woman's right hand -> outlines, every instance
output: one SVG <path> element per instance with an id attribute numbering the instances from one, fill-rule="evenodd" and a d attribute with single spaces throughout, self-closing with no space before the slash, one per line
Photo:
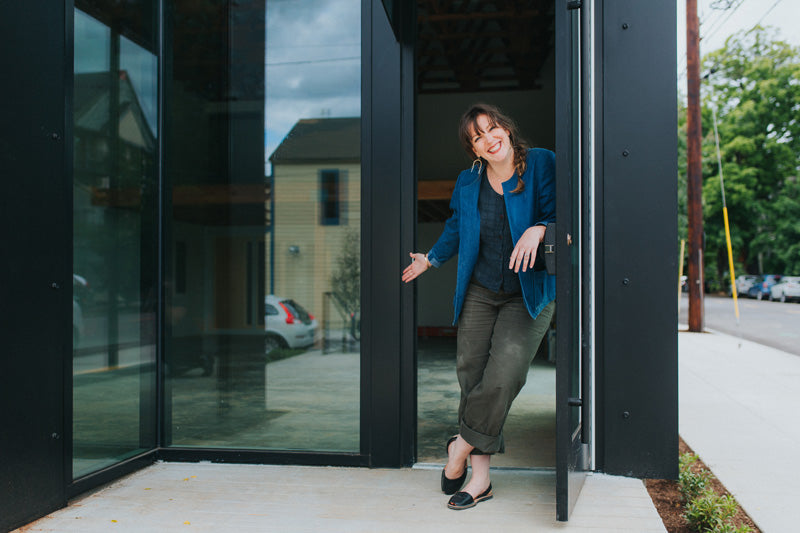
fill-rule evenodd
<path id="1" fill-rule="evenodd" d="M 418 277 L 429 268 L 429 264 L 425 254 L 417 253 L 408 253 L 412 260 L 411 264 L 405 268 L 402 274 L 402 280 L 407 283 Z"/>

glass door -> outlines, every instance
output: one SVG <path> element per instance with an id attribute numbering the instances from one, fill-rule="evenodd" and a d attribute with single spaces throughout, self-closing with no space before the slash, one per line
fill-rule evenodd
<path id="1" fill-rule="evenodd" d="M 588 397 L 582 390 L 581 309 L 591 303 L 581 301 L 582 235 L 581 222 L 584 211 L 581 204 L 582 160 L 586 155 L 581 146 L 581 133 L 585 128 L 581 81 L 581 72 L 588 66 L 581 63 L 581 16 L 587 16 L 588 6 L 580 7 L 581 2 L 562 2 L 556 8 L 556 107 L 557 111 L 556 134 L 557 211 L 558 227 L 556 249 L 557 256 L 556 425 L 556 473 L 557 519 L 564 522 L 568 519 L 585 479 L 587 444 L 583 429 L 586 422 L 582 408 Z"/>

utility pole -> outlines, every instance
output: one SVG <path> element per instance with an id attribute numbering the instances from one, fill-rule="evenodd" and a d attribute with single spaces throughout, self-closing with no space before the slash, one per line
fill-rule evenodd
<path id="1" fill-rule="evenodd" d="M 687 197 L 688 219 L 688 258 L 687 281 L 689 288 L 689 332 L 703 332 L 703 229 L 702 206 L 702 175 L 700 83 L 699 32 L 699 22 L 697 12 L 697 0 L 686 0 L 687 31 Z"/>

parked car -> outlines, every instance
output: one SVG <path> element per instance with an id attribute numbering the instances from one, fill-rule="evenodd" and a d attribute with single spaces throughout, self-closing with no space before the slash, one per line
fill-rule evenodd
<path id="1" fill-rule="evenodd" d="M 749 290 L 758 279 L 759 279 L 759 275 L 741 275 L 736 278 L 735 284 L 737 291 L 737 296 L 747 295 Z"/>
<path id="2" fill-rule="evenodd" d="M 265 328 L 267 339 L 267 352 L 277 347 L 290 348 L 300 348 L 313 345 L 318 325 L 316 319 L 300 305 L 291 299 L 279 297 L 274 295 L 266 295 L 265 300 Z"/>
<path id="3" fill-rule="evenodd" d="M 770 288 L 770 292 L 769 299 L 772 301 L 778 300 L 782 302 L 785 302 L 793 300 L 800 300 L 800 277 L 796 276 L 783 276 L 781 280 Z"/>
<path id="4" fill-rule="evenodd" d="M 782 279 L 780 275 L 764 275 L 759 277 L 748 291 L 748 296 L 760 300 L 770 297 L 770 288 Z"/>

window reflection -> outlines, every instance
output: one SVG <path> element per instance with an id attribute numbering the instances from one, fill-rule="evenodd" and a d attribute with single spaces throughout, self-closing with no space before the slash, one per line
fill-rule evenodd
<path id="1" fill-rule="evenodd" d="M 360 198 L 360 2 L 356 0 L 238 2 L 231 4 L 167 1 L 167 46 L 171 51 L 165 83 L 165 175 L 168 186 L 169 228 L 167 302 L 168 335 L 166 348 L 168 420 L 167 445 L 331 451 L 359 450 Z"/>
<path id="2" fill-rule="evenodd" d="M 137 24 L 118 13 L 98 8 L 91 2 L 76 2 L 75 18 L 74 81 L 73 300 L 73 477 L 77 478 L 154 447 L 155 322 L 155 271 L 156 120 L 157 108 L 156 93 L 157 59 L 152 51 L 154 24 Z"/>

